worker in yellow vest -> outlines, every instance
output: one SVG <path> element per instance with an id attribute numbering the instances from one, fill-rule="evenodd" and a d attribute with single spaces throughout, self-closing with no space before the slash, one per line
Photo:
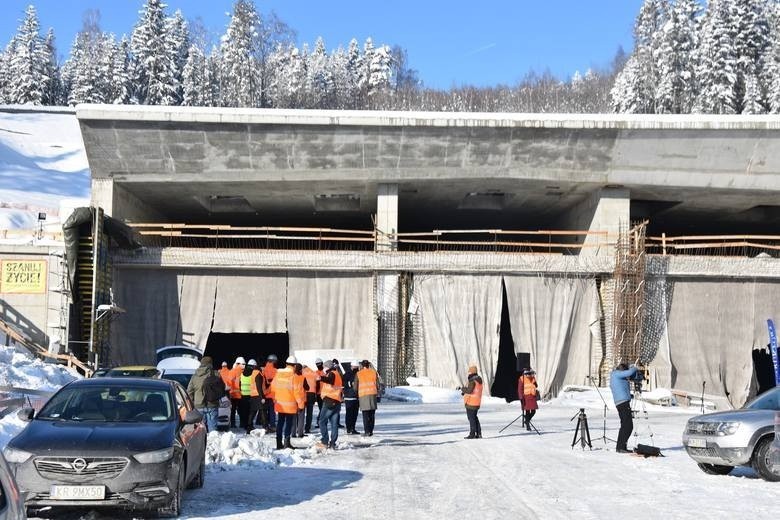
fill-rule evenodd
<path id="1" fill-rule="evenodd" d="M 277 370 L 274 378 L 271 384 L 271 388 L 274 398 L 274 408 L 278 415 L 276 428 L 277 450 L 286 448 L 295 449 L 290 440 L 291 436 L 294 418 L 296 417 L 298 409 L 303 405 L 303 396 L 300 397 L 300 402 L 296 396 L 294 378 L 294 366 L 297 362 L 296 356 L 289 356 L 286 361 L 286 367 L 282 369 Z"/>
<path id="2" fill-rule="evenodd" d="M 377 372 L 371 366 L 370 362 L 365 359 L 361 361 L 361 368 L 357 373 L 355 386 L 357 393 L 359 402 L 359 406 L 362 413 L 364 431 L 363 436 L 372 436 L 375 423 L 375 416 L 378 400 L 378 392 L 379 380 Z"/>
<path id="3" fill-rule="evenodd" d="M 321 385 L 322 407 L 319 420 L 321 439 L 319 446 L 335 449 L 338 436 L 339 417 L 343 398 L 343 384 L 341 375 L 339 371 L 339 361 L 335 359 L 330 363 L 330 367 L 320 381 Z"/>
<path id="4" fill-rule="evenodd" d="M 261 405 L 261 401 L 262 397 L 259 388 L 258 379 L 261 378 L 261 374 L 254 359 L 250 359 L 239 378 L 240 390 L 242 396 L 240 408 L 240 421 L 247 434 L 251 432 L 254 427 L 255 417 Z"/>
<path id="5" fill-rule="evenodd" d="M 481 378 L 477 373 L 477 366 L 471 365 L 468 369 L 468 382 L 460 388 L 463 396 L 467 415 L 470 427 L 470 432 L 466 439 L 470 439 L 481 438 L 481 426 L 477 415 L 480 407 L 483 388 L 483 382 Z"/>

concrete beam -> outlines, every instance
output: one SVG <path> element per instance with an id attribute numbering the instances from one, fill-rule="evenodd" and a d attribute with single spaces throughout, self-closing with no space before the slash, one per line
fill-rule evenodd
<path id="1" fill-rule="evenodd" d="M 398 246 L 394 236 L 398 231 L 398 184 L 378 184 L 377 191 L 377 204 L 376 227 L 378 235 L 377 238 L 377 249 L 381 251 L 395 250 Z"/>

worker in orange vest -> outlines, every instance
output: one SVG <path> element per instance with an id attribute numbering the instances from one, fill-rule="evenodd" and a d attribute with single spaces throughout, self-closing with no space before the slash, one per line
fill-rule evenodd
<path id="1" fill-rule="evenodd" d="M 523 423 L 528 431 L 531 431 L 531 420 L 535 414 L 538 407 L 538 397 L 539 399 L 538 384 L 535 375 L 535 371 L 529 368 L 525 368 L 522 375 L 518 378 L 518 397 L 521 401 L 522 408 L 524 413 Z"/>
<path id="2" fill-rule="evenodd" d="M 306 406 L 306 388 L 308 388 L 307 382 L 305 377 L 303 374 L 303 365 L 297 362 L 294 366 L 294 374 L 293 379 L 294 385 L 293 390 L 299 407 L 293 424 L 292 435 L 298 438 L 304 438 L 304 426 Z"/>
<path id="3" fill-rule="evenodd" d="M 277 371 L 271 384 L 271 389 L 274 396 L 274 406 L 275 410 L 278 414 L 278 419 L 276 431 L 277 445 L 277 451 L 286 448 L 295 449 L 290 440 L 292 431 L 293 423 L 299 409 L 303 404 L 303 396 L 300 396 L 300 403 L 296 395 L 294 377 L 294 366 L 297 362 L 296 356 L 289 356 L 286 361 L 286 367 Z"/>
<path id="4" fill-rule="evenodd" d="M 230 428 L 236 428 L 236 423 L 235 418 L 241 402 L 240 377 L 245 367 L 246 363 L 243 357 L 237 357 L 231 370 L 229 371 L 227 385 L 231 402 L 230 423 Z"/>
<path id="5" fill-rule="evenodd" d="M 313 408 L 318 396 L 317 391 L 319 384 L 319 378 L 318 373 L 313 370 L 308 366 L 304 366 L 302 369 L 302 373 L 305 379 L 306 402 L 305 409 L 305 422 L 304 433 L 306 434 L 311 433 L 311 429 L 313 414 Z"/>
<path id="6" fill-rule="evenodd" d="M 335 358 L 331 363 L 329 369 L 321 379 L 321 385 L 322 407 L 319 420 L 321 439 L 319 446 L 335 449 L 338 436 L 339 417 L 341 409 L 343 384 L 341 375 L 339 369 L 339 362 Z"/>
<path id="7" fill-rule="evenodd" d="M 378 392 L 379 380 L 377 372 L 371 366 L 370 362 L 365 359 L 361 361 L 361 368 L 357 373 L 355 387 L 358 395 L 359 405 L 363 418 L 364 436 L 372 436 L 375 423 L 375 416 L 378 400 Z"/>
<path id="8" fill-rule="evenodd" d="M 460 388 L 463 397 L 470 428 L 470 432 L 466 439 L 470 439 L 481 438 L 481 426 L 477 415 L 480 407 L 483 388 L 483 382 L 477 371 L 477 366 L 471 365 L 468 369 L 468 382 Z"/>
<path id="9" fill-rule="evenodd" d="M 222 361 L 220 370 L 219 371 L 219 375 L 222 379 L 225 384 L 226 387 L 229 387 L 229 377 L 230 369 L 228 368 L 228 364 L 226 361 Z"/>
<path id="10" fill-rule="evenodd" d="M 276 364 L 278 360 L 277 356 L 271 353 L 267 358 L 265 365 L 262 370 L 265 381 L 265 386 L 266 390 L 264 395 L 265 399 L 265 409 L 268 422 L 267 423 L 267 430 L 270 432 L 274 432 L 276 427 L 276 417 L 274 403 L 274 394 L 271 385 L 277 372 Z"/>
<path id="11" fill-rule="evenodd" d="M 321 379 L 325 376 L 325 373 L 323 361 L 321 358 L 317 358 L 315 362 L 317 378 L 316 376 L 316 399 L 318 407 L 318 414 L 317 418 L 315 422 L 315 428 L 319 428 L 319 424 L 322 411 Z"/>

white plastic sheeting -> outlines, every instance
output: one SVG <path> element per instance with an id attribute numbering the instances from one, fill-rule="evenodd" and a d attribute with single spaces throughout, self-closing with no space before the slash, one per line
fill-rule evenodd
<path id="1" fill-rule="evenodd" d="M 454 388 L 465 383 L 469 364 L 476 364 L 483 379 L 486 395 L 492 384 L 498 358 L 499 338 L 502 299 L 501 276 L 493 275 L 432 275 L 415 276 L 414 295 L 421 317 L 425 359 L 417 362 L 424 374 L 439 386 Z"/>
<path id="2" fill-rule="evenodd" d="M 590 324 L 598 323 L 599 313 L 595 279 L 589 278 L 572 278 L 529 276 L 504 276 L 509 314 L 516 352 L 530 352 L 532 366 L 535 371 L 541 394 L 556 393 L 564 384 L 582 384 L 590 373 L 591 348 L 602 348 L 597 344 L 598 338 L 592 337 Z"/>
<path id="3" fill-rule="evenodd" d="M 214 311 L 214 323 L 211 330 L 218 333 L 280 333 L 287 332 L 287 273 L 245 272 L 220 272 L 218 278 Z"/>
<path id="4" fill-rule="evenodd" d="M 780 283 L 739 280 L 709 279 L 691 279 L 665 280 L 672 287 L 661 293 L 672 296 L 665 334 L 661 335 L 658 354 L 651 364 L 659 385 L 695 393 L 702 392 L 702 382 L 706 394 L 727 396 L 733 406 L 741 406 L 749 397 L 752 389 L 753 375 L 752 349 L 764 347 L 768 342 L 766 319 L 780 316 Z"/>

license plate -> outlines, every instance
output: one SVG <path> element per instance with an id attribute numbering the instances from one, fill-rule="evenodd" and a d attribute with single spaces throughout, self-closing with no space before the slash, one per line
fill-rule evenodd
<path id="1" fill-rule="evenodd" d="M 688 441 L 688 445 L 689 447 L 698 448 L 706 448 L 707 444 L 706 439 L 702 438 L 689 438 Z"/>
<path id="2" fill-rule="evenodd" d="M 51 487 L 50 498 L 54 500 L 103 500 L 105 497 L 105 486 L 71 486 L 53 485 Z"/>

